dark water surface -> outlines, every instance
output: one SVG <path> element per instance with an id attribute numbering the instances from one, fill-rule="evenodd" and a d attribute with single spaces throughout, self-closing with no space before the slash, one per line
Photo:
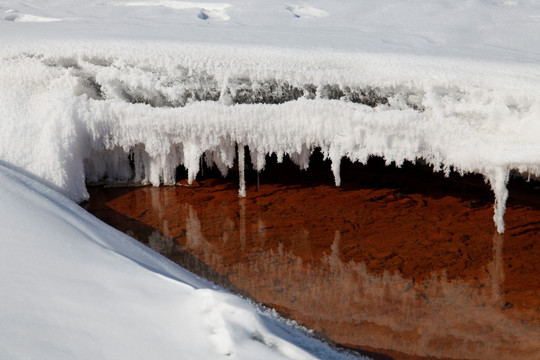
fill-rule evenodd
<path id="1" fill-rule="evenodd" d="M 447 179 L 411 166 L 403 169 L 359 167 L 343 168 L 343 187 L 335 188 L 328 177 L 312 173 L 300 173 L 284 164 L 281 171 L 263 176 L 260 191 L 250 185 L 247 198 L 238 199 L 235 179 L 204 179 L 194 186 L 110 188 L 96 187 L 90 189 L 91 200 L 85 207 L 93 214 L 195 273 L 269 306 L 339 344 L 376 353 L 382 359 L 540 359 L 540 190 L 519 181 L 511 185 L 509 207 L 506 215 L 507 233 L 496 235 L 493 223 L 492 196 L 481 178 Z"/>

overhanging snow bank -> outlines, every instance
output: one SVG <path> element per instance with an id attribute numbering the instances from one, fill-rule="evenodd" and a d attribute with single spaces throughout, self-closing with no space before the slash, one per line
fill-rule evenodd
<path id="1" fill-rule="evenodd" d="M 17 47 L 2 50 L 0 66 L 0 111 L 2 115 L 0 157 L 45 179 L 77 202 L 87 198 L 85 181 L 133 181 L 156 185 L 175 183 L 175 168 L 182 163 L 187 168 L 190 182 L 197 176 L 201 154 L 224 173 L 233 166 L 236 144 L 248 145 L 256 170 L 264 169 L 265 154 L 289 155 L 300 167 L 307 168 L 310 154 L 317 146 L 331 160 L 336 183 L 340 183 L 339 168 L 342 157 L 363 163 L 374 154 L 397 164 L 421 158 L 439 170 L 480 173 L 488 180 L 495 194 L 495 220 L 499 233 L 504 231 L 503 217 L 507 195 L 506 184 L 511 169 L 540 176 L 540 70 L 535 66 L 468 62 L 431 58 L 292 51 L 267 48 L 237 48 L 166 44 L 140 45 L 120 43 L 88 43 L 84 46 L 72 44 Z"/>

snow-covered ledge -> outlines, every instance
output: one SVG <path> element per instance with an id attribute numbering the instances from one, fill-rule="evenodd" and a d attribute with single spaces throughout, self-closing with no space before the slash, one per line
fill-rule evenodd
<path id="1" fill-rule="evenodd" d="M 189 181 L 193 181 L 198 173 L 202 154 L 209 165 L 215 164 L 224 175 L 234 165 L 237 143 L 248 147 L 255 170 L 264 169 L 266 154 L 277 153 L 278 159 L 287 154 L 302 168 L 308 168 L 310 153 L 317 147 L 331 160 L 336 183 L 340 185 L 340 161 L 345 156 L 352 161 L 365 163 L 370 156 L 379 156 L 394 164 L 422 159 L 436 170 L 483 174 L 495 194 L 495 223 L 499 232 L 504 232 L 504 215 L 509 173 L 512 169 L 538 176 L 540 172 L 540 71 L 535 66 L 486 63 L 423 57 L 278 50 L 270 48 L 237 48 L 162 44 L 144 45 L 100 43 L 77 46 L 65 42 L 43 46 L 32 44 L 30 53 L 23 45 L 2 49 L 0 55 L 0 103 L 1 125 L 0 158 L 39 176 L 54 185 L 75 201 L 87 199 L 86 181 L 130 181 L 157 185 L 175 183 L 175 168 L 181 164 L 187 168 Z M 245 186 L 240 183 L 240 195 L 245 194 Z"/>

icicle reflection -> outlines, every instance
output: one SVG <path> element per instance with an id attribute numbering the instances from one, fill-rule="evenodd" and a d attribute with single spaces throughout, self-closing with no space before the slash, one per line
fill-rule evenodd
<path id="1" fill-rule="evenodd" d="M 493 258 L 486 267 L 486 276 L 475 285 L 459 280 L 450 280 L 443 274 L 436 274 L 421 283 L 402 278 L 399 273 L 370 274 L 363 263 L 340 261 L 340 232 L 336 231 L 329 251 L 318 264 L 307 263 L 299 256 L 285 250 L 281 244 L 277 248 L 259 252 L 257 257 L 250 257 L 250 261 L 225 264 L 219 254 L 219 242 L 210 242 L 201 234 L 201 223 L 192 205 L 185 205 L 186 232 L 185 249 L 201 255 L 203 261 L 218 272 L 227 275 L 230 281 L 262 302 L 273 304 L 293 314 L 296 319 L 316 329 L 327 329 L 333 339 L 345 343 L 392 349 L 412 354 L 449 358 L 534 359 L 540 345 L 540 325 L 525 326 L 518 320 L 501 311 L 505 304 L 503 292 L 504 273 L 502 252 L 504 237 L 499 234 L 493 235 Z M 238 234 L 238 250 L 246 256 L 246 233 L 245 202 L 242 198 L 239 203 L 239 219 L 224 219 Z M 168 241 L 158 243 L 150 238 L 148 243 L 158 251 L 168 251 Z M 264 222 L 257 218 L 255 223 L 259 230 L 255 235 L 264 238 Z M 230 241 L 230 228 L 223 232 L 221 239 Z M 307 231 L 302 231 L 305 237 L 310 235 Z"/>

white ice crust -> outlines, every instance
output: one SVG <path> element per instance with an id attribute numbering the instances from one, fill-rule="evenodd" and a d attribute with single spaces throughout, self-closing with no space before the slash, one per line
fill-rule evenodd
<path id="1" fill-rule="evenodd" d="M 265 47 L 232 48 L 225 46 L 115 43 L 90 43 L 83 45 L 59 43 L 3 48 L 0 63 L 0 101 L 1 127 L 0 158 L 44 179 L 75 201 L 87 200 L 86 182 L 127 181 L 154 184 L 175 184 L 175 168 L 182 163 L 187 169 L 190 183 L 196 178 L 203 153 L 208 164 L 214 164 L 225 174 L 233 166 L 238 143 L 248 147 L 256 170 L 264 170 L 266 154 L 288 155 L 303 168 L 308 168 L 309 154 L 318 147 L 332 162 L 336 185 L 340 184 L 340 162 L 343 157 L 364 164 L 370 156 L 379 156 L 394 164 L 422 159 L 439 170 L 483 174 L 495 193 L 495 222 L 499 232 L 503 232 L 507 182 L 511 169 L 539 176 L 540 142 L 540 70 L 537 66 L 437 59 L 426 57 L 294 51 Z"/>

